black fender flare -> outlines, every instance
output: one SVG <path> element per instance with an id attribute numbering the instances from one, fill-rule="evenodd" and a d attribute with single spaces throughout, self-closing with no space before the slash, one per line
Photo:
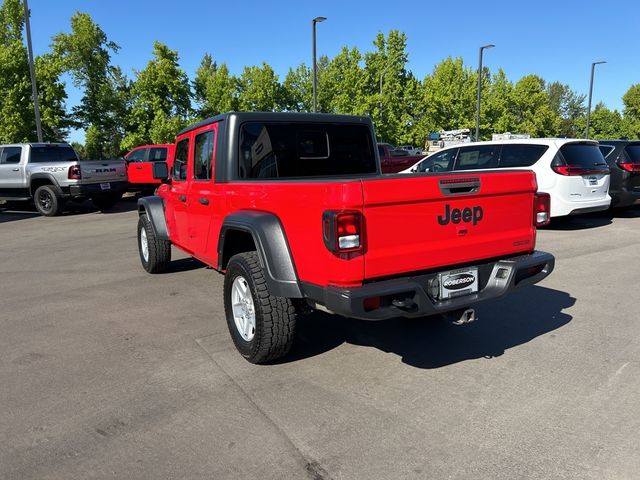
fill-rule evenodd
<path id="1" fill-rule="evenodd" d="M 218 241 L 218 270 L 225 270 L 228 259 L 224 259 L 224 249 L 226 236 L 229 231 L 241 231 L 251 234 L 264 270 L 268 288 L 272 295 L 289 298 L 303 298 L 296 271 L 284 229 L 278 217 L 271 213 L 245 210 L 241 210 L 227 216 L 222 225 Z"/>
<path id="2" fill-rule="evenodd" d="M 164 212 L 164 203 L 162 198 L 158 196 L 148 196 L 146 197 L 139 198 L 137 203 L 139 215 L 146 214 L 152 226 L 154 233 L 159 240 L 170 240 Z"/>
<path id="3" fill-rule="evenodd" d="M 51 184 L 57 191 L 58 195 L 62 196 L 63 192 L 58 182 L 55 178 L 51 173 L 43 172 L 39 172 L 29 175 L 29 188 L 31 195 L 35 194 L 35 189 L 32 188 L 32 183 L 33 185 L 34 180 L 40 180 L 44 179 L 51 183 Z"/>

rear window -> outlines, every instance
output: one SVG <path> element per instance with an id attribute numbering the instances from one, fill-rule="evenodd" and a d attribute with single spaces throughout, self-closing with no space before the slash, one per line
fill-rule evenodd
<path id="1" fill-rule="evenodd" d="M 163 162 L 167 160 L 167 148 L 155 147 L 157 148 L 151 148 L 149 151 L 149 161 L 158 162 Z"/>
<path id="2" fill-rule="evenodd" d="M 75 152 L 70 146 L 55 146 L 35 146 L 31 147 L 31 157 L 30 161 L 33 163 L 49 163 L 62 162 L 79 161 Z"/>
<path id="3" fill-rule="evenodd" d="M 605 158 L 615 149 L 615 147 L 610 145 L 599 145 L 599 147 L 598 147 Z"/>
<path id="4" fill-rule="evenodd" d="M 568 166 L 573 166 L 585 168 L 590 168 L 596 166 L 607 166 L 602 153 L 597 145 L 589 144 L 566 144 L 560 148 L 560 152 L 565 161 Z"/>
<path id="5" fill-rule="evenodd" d="M 369 128 L 362 125 L 336 124 L 273 123 L 247 122 L 240 127 L 239 168 L 238 174 L 240 178 L 261 178 L 266 179 L 300 177 L 370 174 L 376 173 L 377 167 Z"/>
<path id="6" fill-rule="evenodd" d="M 640 163 L 640 144 L 632 144 L 625 147 L 625 151 L 631 163 Z"/>
<path id="7" fill-rule="evenodd" d="M 490 146 L 466 147 L 460 149 L 454 170 L 462 170 L 481 169 L 494 168 L 498 166 L 498 162 L 497 147 L 492 145 Z"/>
<path id="8" fill-rule="evenodd" d="M 541 157 L 547 151 L 548 147 L 543 145 L 527 145 L 523 144 L 517 145 L 507 144 L 502 146 L 502 149 L 499 162 L 499 167 L 528 167 L 534 165 Z"/>

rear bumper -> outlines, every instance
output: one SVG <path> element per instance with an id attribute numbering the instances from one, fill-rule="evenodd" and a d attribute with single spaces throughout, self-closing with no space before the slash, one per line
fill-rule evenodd
<path id="1" fill-rule="evenodd" d="M 316 308 L 323 307 L 331 312 L 347 317 L 369 320 L 380 320 L 396 317 L 419 317 L 437 314 L 468 307 L 481 302 L 498 298 L 517 288 L 539 282 L 552 272 L 555 264 L 554 256 L 546 252 L 534 251 L 533 253 L 480 264 L 470 265 L 478 267 L 479 290 L 475 293 L 441 301 L 428 294 L 430 282 L 441 273 L 436 271 L 419 275 L 374 282 L 355 288 L 323 287 L 305 283 L 301 284 L 303 294 Z M 365 310 L 364 300 L 380 296 L 380 307 L 372 310 Z M 453 269 L 442 269 L 448 271 Z"/>
<path id="2" fill-rule="evenodd" d="M 620 207 L 629 206 L 633 205 L 640 204 L 640 190 L 628 190 L 624 189 L 619 191 L 610 191 L 610 195 L 612 198 L 611 207 Z"/>
<path id="3" fill-rule="evenodd" d="M 567 201 L 563 199 L 558 195 L 551 194 L 551 218 L 555 217 L 580 214 L 606 210 L 610 207 L 611 201 L 611 197 L 608 195 L 604 198 L 596 200 L 586 201 Z"/>
<path id="4" fill-rule="evenodd" d="M 69 186 L 69 194 L 73 197 L 90 197 L 98 194 L 102 195 L 111 194 L 122 194 L 128 189 L 128 182 L 124 181 L 112 181 L 110 182 L 88 184 L 78 184 Z M 103 189 L 101 185 L 109 183 L 109 189 Z"/>

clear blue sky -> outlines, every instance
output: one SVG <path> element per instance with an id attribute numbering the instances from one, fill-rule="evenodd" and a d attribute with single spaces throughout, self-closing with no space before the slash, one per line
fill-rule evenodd
<path id="1" fill-rule="evenodd" d="M 491 1 L 465 1 L 440 2 L 411 0 L 380 1 L 328 0 L 321 2 L 283 0 L 259 1 L 192 0 L 182 1 L 150 0 L 29 0 L 35 54 L 47 51 L 52 34 L 69 30 L 69 18 L 77 11 L 89 13 L 111 39 L 122 47 L 113 60 L 131 78 L 135 69 L 142 69 L 150 58 L 154 40 L 158 40 L 179 51 L 181 66 L 192 79 L 205 52 L 211 53 L 216 61 L 226 63 L 234 74 L 239 74 L 244 66 L 268 62 L 283 79 L 290 67 L 311 62 L 311 18 L 324 15 L 329 20 L 317 26 L 318 55 L 335 56 L 343 46 L 356 46 L 363 52 L 373 49 L 372 42 L 377 33 L 397 29 L 406 33 L 408 39 L 409 69 L 421 80 L 442 58 L 461 56 L 467 65 L 477 68 L 478 46 L 492 42 L 497 47 L 485 53 L 484 64 L 494 72 L 501 67 L 513 82 L 530 73 L 536 73 L 548 81 L 561 81 L 580 93 L 587 93 L 591 61 L 605 60 L 609 63 L 597 66 L 593 103 L 603 101 L 610 108 L 622 109 L 621 97 L 632 83 L 640 83 L 639 5 L 631 0 L 602 2 L 590 0 Z M 80 96 L 68 83 L 69 105 L 76 103 Z M 74 132 L 71 140 L 82 140 L 82 133 Z"/>

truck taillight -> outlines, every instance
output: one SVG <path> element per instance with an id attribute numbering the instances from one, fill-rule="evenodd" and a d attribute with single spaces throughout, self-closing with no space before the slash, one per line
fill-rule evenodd
<path id="1" fill-rule="evenodd" d="M 81 178 L 81 170 L 79 165 L 73 165 L 69 167 L 68 175 L 68 179 L 80 180 Z"/>
<path id="2" fill-rule="evenodd" d="M 534 225 L 538 227 L 550 224 L 550 195 L 547 193 L 536 193 L 534 197 Z"/>
<path id="3" fill-rule="evenodd" d="M 363 240 L 362 233 L 363 218 L 361 213 L 357 211 L 325 211 L 323 214 L 323 236 L 324 242 L 328 249 L 334 253 L 340 254 L 343 253 L 358 252 L 363 250 Z"/>
<path id="4" fill-rule="evenodd" d="M 622 169 L 629 172 L 640 172 L 640 163 L 623 163 L 621 162 L 617 165 Z"/>

